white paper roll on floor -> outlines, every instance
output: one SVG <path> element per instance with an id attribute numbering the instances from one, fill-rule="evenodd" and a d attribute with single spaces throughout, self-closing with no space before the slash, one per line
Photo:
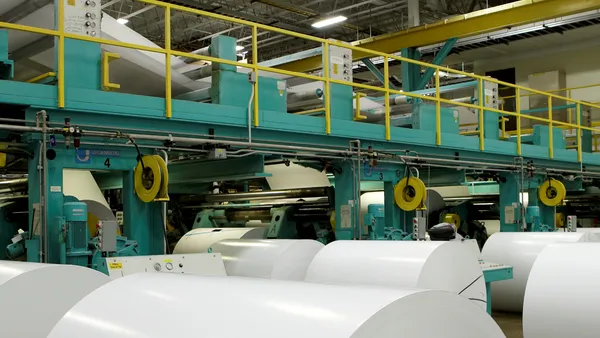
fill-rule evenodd
<path id="1" fill-rule="evenodd" d="M 57 322 L 79 301 L 95 289 L 110 281 L 109 277 L 92 269 L 76 266 L 4 261 L 0 261 L 0 337 L 21 338 L 45 338 Z"/>
<path id="2" fill-rule="evenodd" d="M 317 253 L 325 246 L 321 243 L 313 240 L 257 240 L 242 239 L 238 240 L 225 240 L 214 243 L 211 247 L 212 253 L 221 253 L 228 276 L 232 276 L 304 281 L 308 267 Z"/>
<path id="3" fill-rule="evenodd" d="M 307 271 L 306 281 L 321 283 L 359 285 L 370 285 L 400 288 L 418 288 L 451 291 L 470 299 L 481 308 L 486 309 L 487 295 L 484 277 L 477 258 L 473 253 L 472 247 L 468 243 L 456 242 L 440 242 L 430 241 L 426 242 L 398 241 L 336 241 L 324 247 L 316 256 Z"/>
<path id="4" fill-rule="evenodd" d="M 492 308 L 496 310 L 514 312 L 521 312 L 523 308 L 523 302 L 526 284 L 528 279 L 530 270 L 539 254 L 548 244 L 560 242 L 584 242 L 590 239 L 589 235 L 585 233 L 569 233 L 565 232 L 539 233 L 501 232 L 493 235 L 487 240 L 482 251 L 482 259 L 487 262 L 505 264 L 513 267 L 513 279 L 495 282 L 492 286 Z"/>
<path id="5" fill-rule="evenodd" d="M 563 338 L 567 337 L 588 338 L 598 338 L 598 312 L 600 300 L 600 294 L 598 290 L 598 283 L 600 279 L 600 243 L 558 243 L 546 246 L 535 261 L 530 273 L 525 294 L 523 313 L 523 330 L 524 338 Z"/>
<path id="6" fill-rule="evenodd" d="M 207 252 L 211 245 L 219 241 L 227 239 L 262 239 L 266 237 L 267 228 L 261 227 L 263 228 L 200 228 L 194 229 L 183 235 L 174 248 L 174 254 L 199 253 L 203 253 Z"/>
<path id="7" fill-rule="evenodd" d="M 577 232 L 580 233 L 588 233 L 589 239 L 589 241 L 595 241 L 593 242 L 599 241 L 600 243 L 600 228 L 577 228 Z"/>
<path id="8" fill-rule="evenodd" d="M 95 291 L 72 308 L 54 328 L 48 338 L 129 338 L 133 337 L 156 338 L 185 337 L 237 338 L 241 337 L 286 338 L 324 337 L 331 338 L 395 338 L 399 337 L 424 338 L 438 337 L 451 338 L 488 338 L 505 337 L 492 318 L 472 303 L 459 296 L 442 291 L 422 290 L 396 290 L 392 289 L 326 285 L 310 283 L 235 277 L 208 277 L 166 274 L 138 274 L 116 280 Z M 469 325 L 457 325 L 466 320 Z M 121 303 L 115 299 L 127 299 Z"/>

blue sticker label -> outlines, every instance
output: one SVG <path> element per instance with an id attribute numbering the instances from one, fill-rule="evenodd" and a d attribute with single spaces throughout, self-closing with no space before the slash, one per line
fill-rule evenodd
<path id="1" fill-rule="evenodd" d="M 90 150 L 84 149 L 77 149 L 76 152 L 75 161 L 76 163 L 87 164 L 91 163 L 91 159 Z"/>

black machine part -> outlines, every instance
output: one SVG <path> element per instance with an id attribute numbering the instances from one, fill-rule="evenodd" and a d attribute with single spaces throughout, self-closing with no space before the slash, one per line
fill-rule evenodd
<path id="1" fill-rule="evenodd" d="M 428 229 L 428 233 L 430 237 L 431 241 L 448 241 L 456 238 L 456 228 L 453 224 L 449 223 L 440 223 Z"/>

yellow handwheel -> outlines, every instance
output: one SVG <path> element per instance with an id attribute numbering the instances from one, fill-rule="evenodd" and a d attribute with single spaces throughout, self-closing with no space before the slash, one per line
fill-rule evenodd
<path id="1" fill-rule="evenodd" d="M 134 172 L 134 185 L 135 191 L 141 201 L 148 203 L 165 197 L 167 192 L 168 176 L 166 165 L 161 157 L 157 155 L 145 155 L 137 165 Z"/>
<path id="2" fill-rule="evenodd" d="M 412 211 L 418 209 L 424 209 L 427 192 L 425 185 L 419 178 L 413 177 L 405 177 L 394 187 L 394 196 L 396 204 L 404 211 Z"/>
<path id="3" fill-rule="evenodd" d="M 554 207 L 562 204 L 566 196 L 566 189 L 563 183 L 557 180 L 553 179 L 549 179 L 540 186 L 538 190 L 538 196 L 540 200 L 543 204 L 547 206 Z"/>
<path id="4" fill-rule="evenodd" d="M 336 218 L 335 211 L 334 209 L 331 213 L 330 218 L 330 224 L 332 227 L 332 229 L 335 233 L 336 229 Z"/>

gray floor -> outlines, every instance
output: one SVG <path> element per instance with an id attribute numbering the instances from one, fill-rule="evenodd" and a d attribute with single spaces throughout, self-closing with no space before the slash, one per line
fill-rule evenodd
<path id="1" fill-rule="evenodd" d="M 507 338 L 523 338 L 522 323 L 521 313 L 512 313 L 494 312 L 493 317 L 503 331 Z"/>

